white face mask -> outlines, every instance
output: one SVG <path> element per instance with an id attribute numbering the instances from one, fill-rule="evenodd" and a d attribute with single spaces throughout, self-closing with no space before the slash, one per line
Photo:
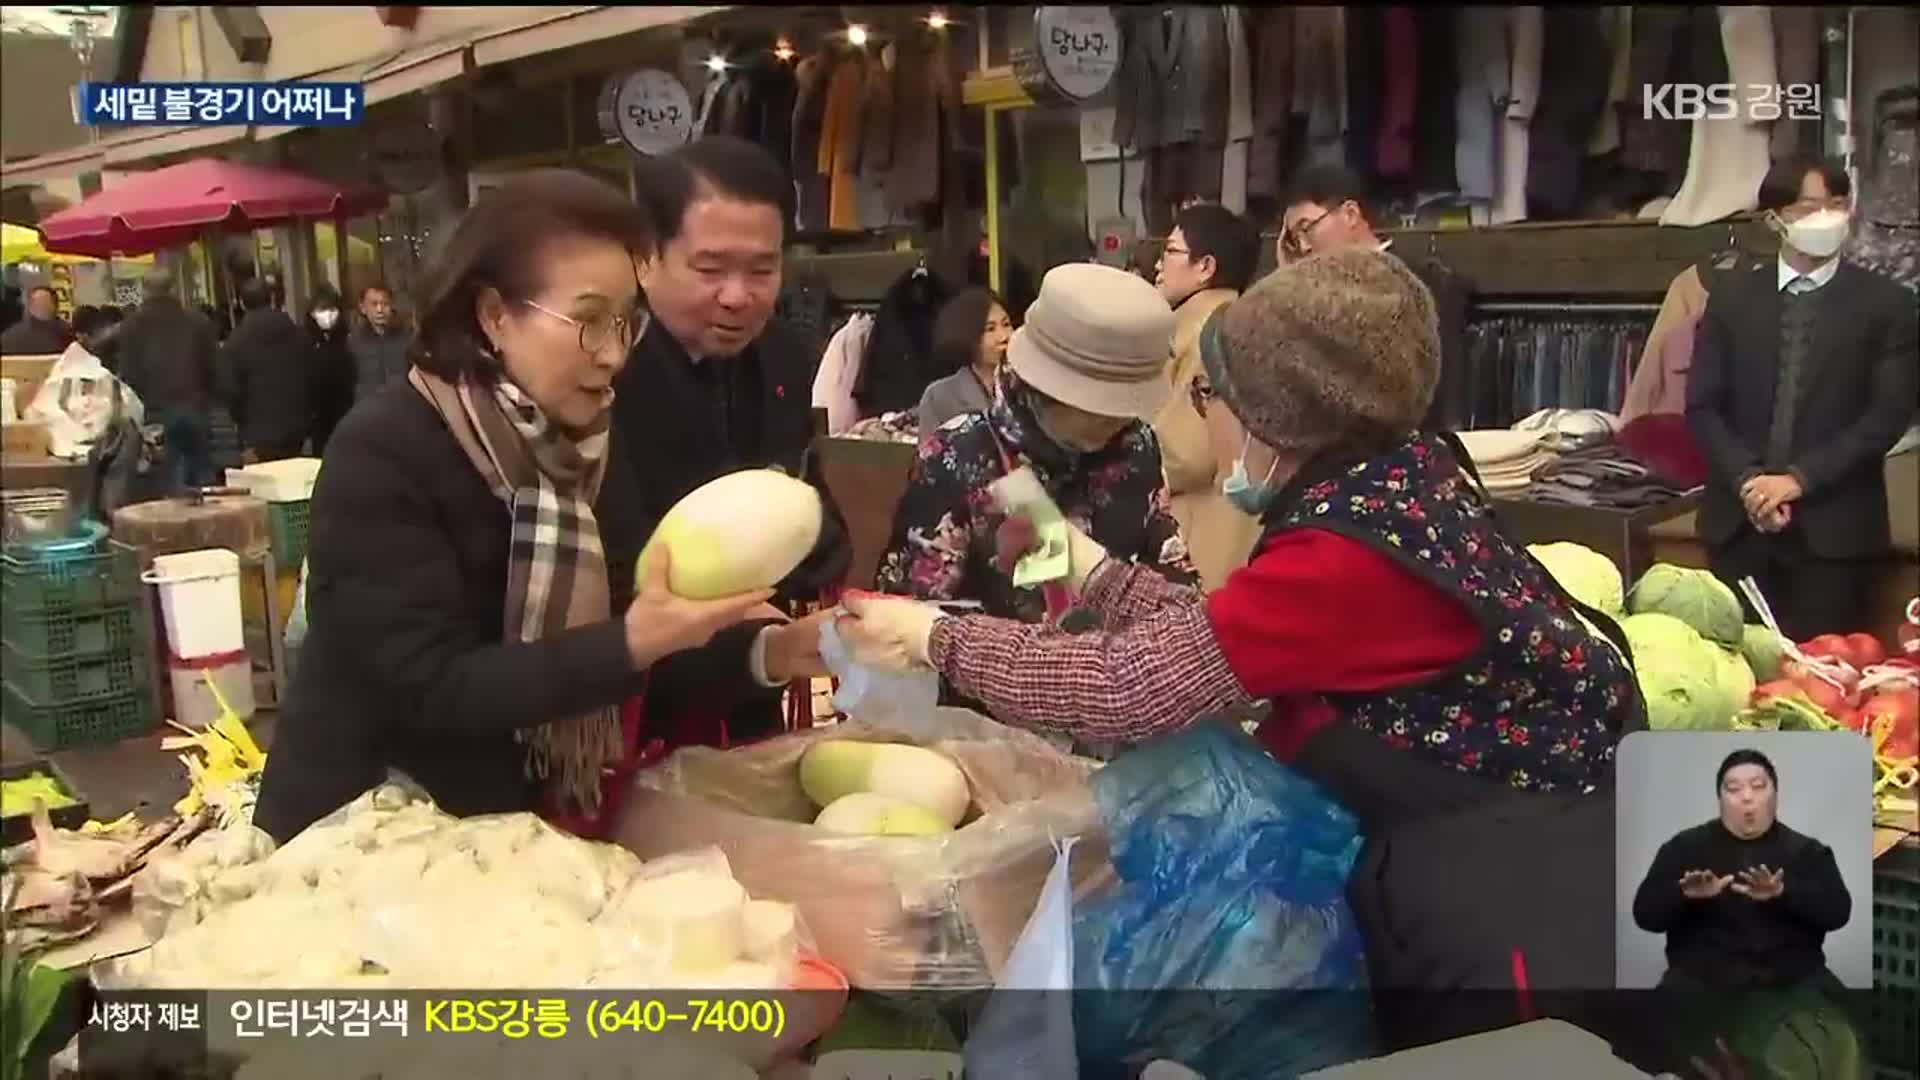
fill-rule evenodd
<path id="1" fill-rule="evenodd" d="M 321 330 L 331 330 L 336 324 L 339 313 L 334 310 L 316 310 L 312 316 L 315 323 Z"/>
<path id="2" fill-rule="evenodd" d="M 1796 220 L 1786 227 L 1785 242 L 1797 251 L 1816 259 L 1830 258 L 1838 252 L 1846 240 L 1850 218 L 1847 212 L 1834 209 L 1823 209 Z"/>

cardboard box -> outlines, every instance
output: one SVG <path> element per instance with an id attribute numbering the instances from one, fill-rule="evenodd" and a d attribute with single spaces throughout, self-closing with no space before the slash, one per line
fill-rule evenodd
<path id="1" fill-rule="evenodd" d="M 49 457 L 51 445 L 49 429 L 47 423 L 35 421 L 19 421 L 0 425 L 0 434 L 4 435 L 4 455 L 10 459 L 43 459 Z"/>

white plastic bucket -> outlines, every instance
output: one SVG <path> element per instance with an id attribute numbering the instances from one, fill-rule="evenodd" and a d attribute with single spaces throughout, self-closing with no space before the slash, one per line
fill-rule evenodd
<path id="1" fill-rule="evenodd" d="M 210 726 L 222 713 L 222 700 L 243 720 L 250 719 L 256 708 L 251 661 L 245 652 L 193 660 L 169 659 L 169 667 L 175 722 L 198 730 Z"/>
<path id="2" fill-rule="evenodd" d="M 143 582 L 157 586 L 167 629 L 171 656 L 187 660 L 240 652 L 245 649 L 240 583 L 240 562 L 238 554 L 228 549 L 206 549 L 156 557 L 152 568 L 143 575 Z"/>

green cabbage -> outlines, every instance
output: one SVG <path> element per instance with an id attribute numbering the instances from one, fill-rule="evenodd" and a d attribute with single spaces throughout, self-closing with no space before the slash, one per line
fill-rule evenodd
<path id="1" fill-rule="evenodd" d="M 1755 677 L 1760 681 L 1770 681 L 1778 678 L 1784 655 L 1783 644 L 1780 638 L 1764 626 L 1749 624 L 1743 627 L 1741 650 Z"/>
<path id="2" fill-rule="evenodd" d="M 1731 730 L 1734 716 L 1746 707 L 1754 686 L 1752 673 L 1738 656 L 1708 641 L 1681 620 L 1657 612 L 1630 616 L 1620 623 L 1633 652 L 1636 678 L 1648 710 L 1649 726 L 1655 730 Z"/>
<path id="3" fill-rule="evenodd" d="M 1740 603 L 1732 590 L 1710 572 L 1665 564 L 1656 564 L 1641 578 L 1631 594 L 1629 609 L 1633 615 L 1657 613 L 1671 616 L 1685 623 L 1705 638 L 1728 646 L 1739 647 L 1743 639 L 1743 617 Z"/>
<path id="4" fill-rule="evenodd" d="M 1544 565 L 1558 584 L 1581 603 L 1616 617 L 1624 613 L 1623 600 L 1624 584 L 1621 572 L 1609 558 L 1580 544 L 1561 542 L 1529 546 L 1527 550 Z"/>

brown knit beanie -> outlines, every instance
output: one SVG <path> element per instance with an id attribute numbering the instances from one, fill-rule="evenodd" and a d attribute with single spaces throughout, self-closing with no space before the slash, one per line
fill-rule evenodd
<path id="1" fill-rule="evenodd" d="M 1408 433 L 1419 426 L 1428 408 L 1440 375 L 1440 351 L 1434 302 L 1428 290 L 1400 259 L 1388 253 L 1351 248 L 1311 256 L 1273 272 L 1217 314 L 1217 331 L 1202 349 L 1214 386 L 1252 437 L 1276 450 L 1311 454 L 1360 433 Z"/>

